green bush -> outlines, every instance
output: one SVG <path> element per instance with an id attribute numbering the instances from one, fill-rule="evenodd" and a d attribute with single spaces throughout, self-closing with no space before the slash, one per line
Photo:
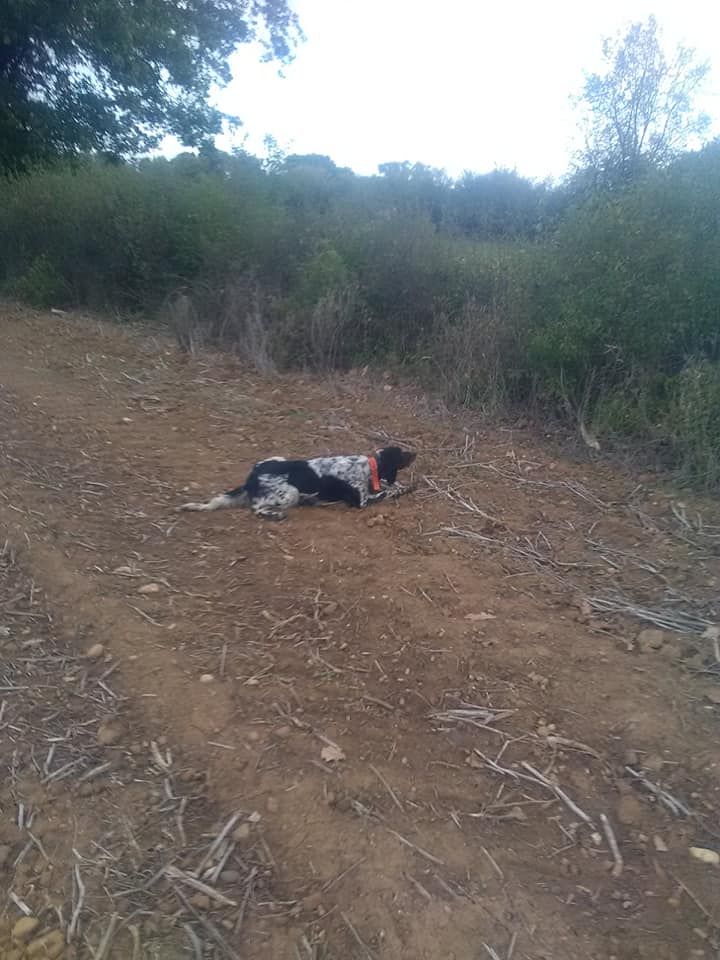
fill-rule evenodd
<path id="1" fill-rule="evenodd" d="M 69 295 L 69 289 L 64 279 L 56 267 L 46 256 L 42 254 L 34 258 L 24 273 L 8 284 L 8 290 L 14 296 L 36 307 L 56 307 L 65 305 Z"/>
<path id="2" fill-rule="evenodd" d="M 379 177 L 357 177 L 323 157 L 276 158 L 266 167 L 249 156 L 181 157 L 118 167 L 91 160 L 68 169 L 37 170 L 24 177 L 0 179 L 0 287 L 38 305 L 73 303 L 130 312 L 153 312 L 174 302 L 174 325 L 185 350 L 207 341 L 230 344 L 260 369 L 297 366 L 325 370 L 373 361 L 402 368 L 452 401 L 495 411 L 512 407 L 565 413 L 587 403 L 586 417 L 600 432 L 661 444 L 685 477 L 707 486 L 718 485 L 720 314 L 720 144 L 715 144 L 612 194 L 535 187 L 510 174 L 450 181 L 439 172 L 418 164 L 390 164 Z"/>

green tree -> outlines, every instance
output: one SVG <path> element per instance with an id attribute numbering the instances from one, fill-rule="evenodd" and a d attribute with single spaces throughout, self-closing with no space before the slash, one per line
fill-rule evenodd
<path id="1" fill-rule="evenodd" d="M 707 130 L 710 118 L 694 109 L 692 100 L 709 72 L 709 64 L 698 61 L 694 49 L 678 45 L 671 59 L 666 58 L 661 46 L 659 29 L 654 17 L 650 16 L 647 22 L 632 24 L 625 36 L 605 40 L 603 45 L 604 73 L 588 75 L 578 104 L 585 109 L 585 147 L 579 158 L 601 181 L 610 184 L 632 180 L 650 166 L 663 166 Z"/>
<path id="2" fill-rule="evenodd" d="M 155 146 L 163 134 L 173 134 L 189 147 L 205 142 L 220 130 L 224 116 L 208 104 L 212 87 L 230 81 L 228 58 L 239 44 L 262 38 L 267 59 L 288 60 L 301 31 L 287 0 L 75 0 L 4 0 L 0 29 L 0 170 L 19 170 L 36 161 L 72 155 L 80 151 L 98 151 L 114 156 L 132 155 Z"/>

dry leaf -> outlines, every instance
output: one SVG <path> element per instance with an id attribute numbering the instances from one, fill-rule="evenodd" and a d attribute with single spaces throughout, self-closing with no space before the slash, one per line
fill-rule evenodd
<path id="1" fill-rule="evenodd" d="M 325 745 L 321 751 L 321 756 L 322 760 L 328 763 L 337 762 L 344 760 L 345 756 L 344 752 L 336 745 Z"/>

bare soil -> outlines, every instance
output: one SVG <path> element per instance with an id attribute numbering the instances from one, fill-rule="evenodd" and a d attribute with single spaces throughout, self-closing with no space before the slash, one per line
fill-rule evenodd
<path id="1" fill-rule="evenodd" d="M 719 724 L 720 529 L 717 504 L 671 491 L 656 478 L 615 471 L 594 454 L 561 457 L 546 438 L 449 414 L 406 388 L 358 374 L 328 381 L 298 376 L 261 377 L 218 355 L 183 356 L 160 334 L 3 304 L 0 312 L 0 957 L 251 957 L 260 960 L 514 960 L 678 960 L 719 957 Z M 391 437 L 417 448 L 418 493 L 370 510 L 298 508 L 283 525 L 261 522 L 245 511 L 178 515 L 173 507 L 236 485 L 260 456 L 371 451 Z"/>

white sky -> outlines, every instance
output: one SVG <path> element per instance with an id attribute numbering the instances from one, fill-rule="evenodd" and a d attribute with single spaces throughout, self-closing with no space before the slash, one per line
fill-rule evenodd
<path id="1" fill-rule="evenodd" d="M 504 165 L 530 177 L 558 176 L 567 171 L 577 124 L 569 99 L 582 85 L 583 71 L 600 67 L 601 39 L 654 12 L 668 47 L 682 40 L 714 65 L 701 105 L 713 118 L 713 131 L 720 134 L 720 4 L 715 0 L 606 0 L 591 4 L 580 0 L 441 0 L 292 0 L 307 38 L 282 78 L 275 64 L 260 64 L 257 47 L 243 48 L 233 59 L 234 82 L 217 96 L 218 106 L 243 118 L 244 128 L 233 142 L 240 143 L 244 132 L 247 149 L 262 155 L 264 135 L 271 134 L 288 152 L 325 154 L 360 173 L 375 173 L 380 162 L 410 160 L 444 168 L 453 176 L 468 168 L 480 172 Z M 227 148 L 232 142 L 224 138 L 218 145 Z"/>

